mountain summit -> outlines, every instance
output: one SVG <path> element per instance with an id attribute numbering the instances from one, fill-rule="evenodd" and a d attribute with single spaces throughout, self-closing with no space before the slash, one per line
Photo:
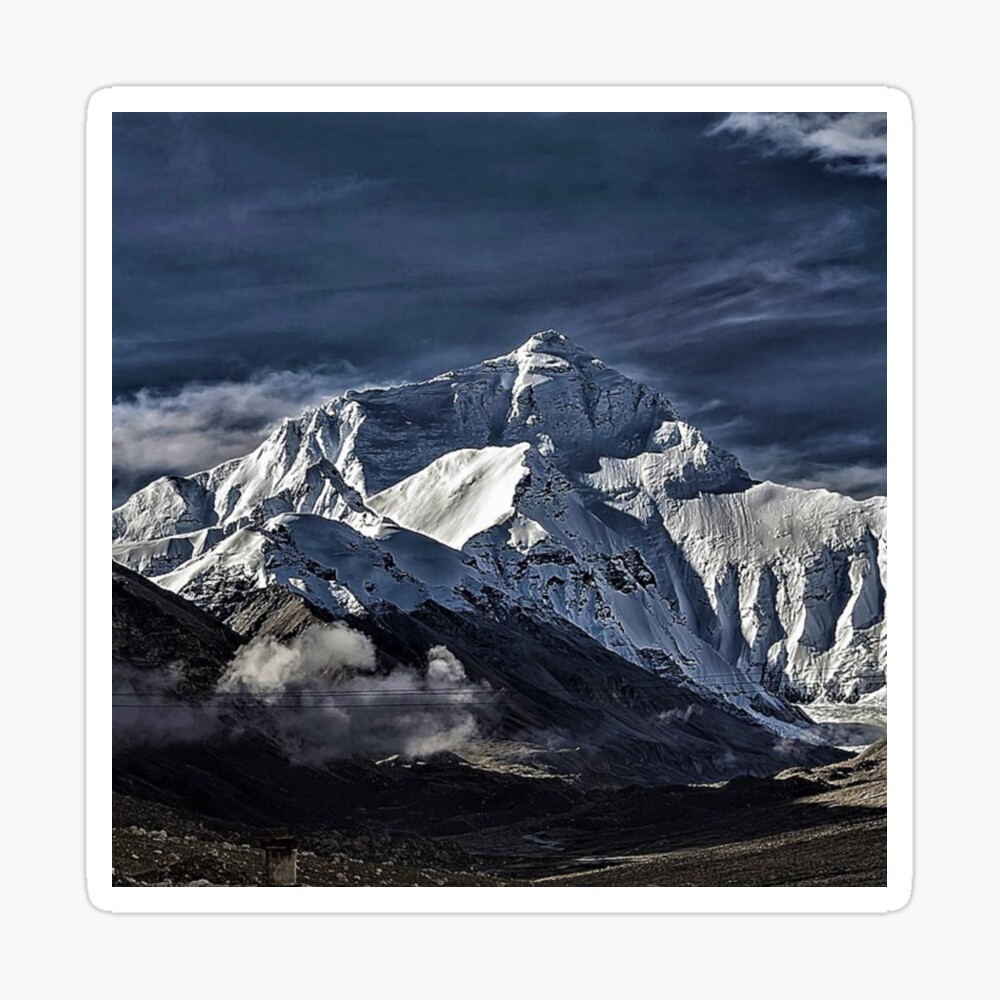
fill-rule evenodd
<path id="1" fill-rule="evenodd" d="M 880 699 L 885 689 L 885 499 L 858 501 L 825 491 L 806 491 L 752 481 L 738 461 L 681 418 L 664 395 L 613 370 L 556 331 L 539 332 L 511 353 L 421 382 L 348 393 L 283 424 L 251 454 L 195 475 L 157 480 L 112 512 L 115 559 L 221 614 L 232 613 L 245 593 L 278 585 L 334 615 L 378 614 L 387 607 L 407 612 L 430 605 L 507 620 L 514 614 L 581 630 L 618 655 L 646 669 L 676 676 L 779 728 L 795 717 L 791 702 Z"/>
<path id="2" fill-rule="evenodd" d="M 707 442 L 697 429 L 679 419 L 667 397 L 611 369 L 559 333 L 548 331 L 536 334 L 511 353 L 419 383 L 347 394 L 323 408 L 339 427 L 349 427 L 333 460 L 350 484 L 365 496 L 385 489 L 451 450 L 530 443 L 567 474 L 599 470 L 602 458 L 630 458 L 655 452 L 671 458 L 662 467 L 679 495 L 693 496 L 703 491 L 724 492 L 747 488 L 752 482 L 733 456 Z"/>
<path id="3" fill-rule="evenodd" d="M 567 358 L 581 359 L 587 362 L 598 360 L 581 348 L 565 334 L 551 329 L 544 331 L 539 331 L 526 340 L 513 354 L 519 354 L 537 352 L 555 355 Z"/>

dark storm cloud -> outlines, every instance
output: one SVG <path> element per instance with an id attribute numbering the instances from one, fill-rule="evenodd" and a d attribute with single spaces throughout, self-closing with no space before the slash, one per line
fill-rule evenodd
<path id="1" fill-rule="evenodd" d="M 277 417 L 351 384 L 378 384 L 431 375 L 508 351 L 540 328 L 559 328 L 609 363 L 664 390 L 720 443 L 739 454 L 753 475 L 865 494 L 885 488 L 885 185 L 875 177 L 832 172 L 808 160 L 762 155 L 759 141 L 734 141 L 733 119 L 717 115 L 114 115 L 114 379 L 118 494 L 163 471 L 186 472 L 248 449 Z M 231 411 L 233 385 L 246 384 L 245 407 Z M 847 120 L 831 130 L 841 136 L 870 128 Z M 837 145 L 810 126 L 811 141 Z"/>

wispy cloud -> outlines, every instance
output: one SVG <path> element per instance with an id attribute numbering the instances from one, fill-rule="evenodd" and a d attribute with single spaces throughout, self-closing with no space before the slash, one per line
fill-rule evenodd
<path id="1" fill-rule="evenodd" d="M 189 474 L 251 451 L 284 418 L 331 398 L 348 387 L 357 387 L 360 378 L 345 371 L 335 372 L 286 371 L 262 373 L 244 382 L 192 383 L 169 393 L 145 390 L 113 404 L 113 503 L 117 503 L 154 478 L 167 474 Z"/>
<path id="2" fill-rule="evenodd" d="M 768 154 L 792 157 L 804 157 L 821 162 L 832 170 L 882 178 L 887 177 L 887 126 L 885 113 L 732 113 L 708 130 L 710 135 L 726 134 L 757 142 Z"/>
<path id="3" fill-rule="evenodd" d="M 803 453 L 782 445 L 759 446 L 741 445 L 738 452 L 741 463 L 755 479 L 774 482 L 803 489 L 826 489 L 861 499 L 886 494 L 886 466 L 884 462 L 831 462 L 810 458 L 814 450 L 821 454 L 836 444 L 818 435 Z"/>

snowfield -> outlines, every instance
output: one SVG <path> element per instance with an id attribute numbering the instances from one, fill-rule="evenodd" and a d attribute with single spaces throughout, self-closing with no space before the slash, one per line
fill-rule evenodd
<path id="1" fill-rule="evenodd" d="M 515 490 L 528 471 L 522 461 L 529 445 L 521 444 L 507 448 L 497 447 L 457 450 L 433 461 L 425 468 L 392 487 L 369 498 L 367 502 L 371 509 L 405 527 L 430 537 L 452 548 L 461 549 L 471 537 L 509 520 L 515 512 L 514 503 Z"/>

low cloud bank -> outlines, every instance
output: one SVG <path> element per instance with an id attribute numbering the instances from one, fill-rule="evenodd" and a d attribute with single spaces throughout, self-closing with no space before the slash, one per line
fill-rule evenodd
<path id="1" fill-rule="evenodd" d="M 113 733 L 112 738 L 114 751 L 137 745 L 159 745 L 176 742 L 191 742 L 218 734 L 220 726 L 218 707 L 213 704 L 193 704 L 176 698 L 176 692 L 183 684 L 184 678 L 180 665 L 172 665 L 163 670 L 139 670 L 124 664 L 114 664 L 112 675 Z"/>
<path id="2" fill-rule="evenodd" d="M 172 392 L 139 391 L 133 397 L 113 402 L 113 504 L 118 504 L 154 479 L 167 474 L 187 475 L 251 452 L 285 417 L 328 400 L 358 382 L 357 372 L 280 371 L 264 373 L 246 381 L 189 384 Z"/>
<path id="3" fill-rule="evenodd" d="M 457 748 L 477 734 L 481 712 L 495 703 L 498 694 L 487 684 L 470 680 L 461 661 L 445 646 L 432 646 L 422 667 L 399 667 L 387 674 L 378 672 L 375 648 L 366 636 L 341 624 L 311 627 L 287 645 L 269 637 L 253 640 L 236 655 L 211 698 L 196 706 L 169 701 L 178 675 L 168 672 L 140 682 L 156 704 L 143 707 L 132 675 L 116 685 L 115 732 L 116 747 L 142 742 L 190 741 L 254 728 L 277 739 L 291 760 L 306 764 L 355 755 L 419 757 Z"/>

